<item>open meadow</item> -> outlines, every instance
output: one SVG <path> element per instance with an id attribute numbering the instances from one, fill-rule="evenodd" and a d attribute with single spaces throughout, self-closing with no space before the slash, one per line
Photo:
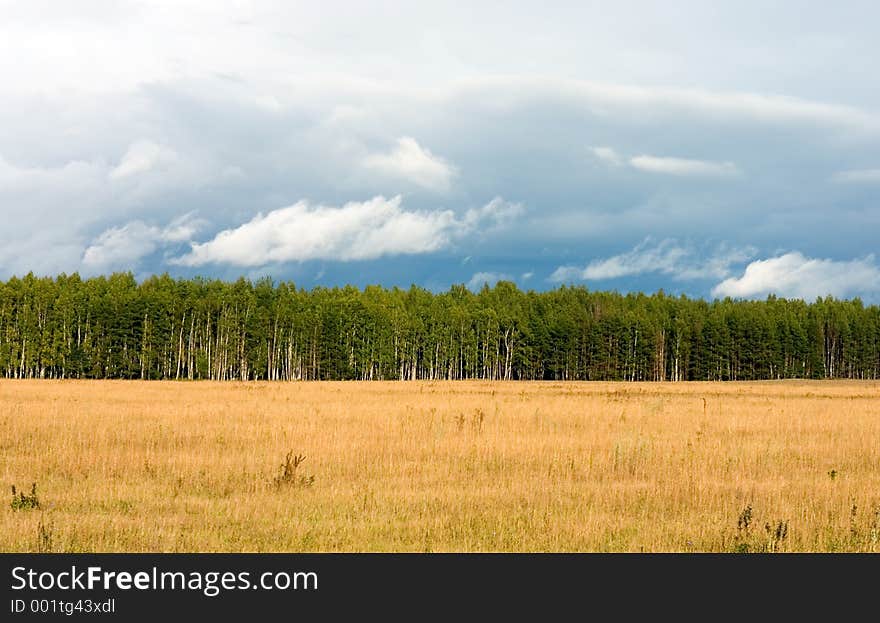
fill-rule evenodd
<path id="1" fill-rule="evenodd" d="M 154 381 L 0 381 L 0 479 L 6 491 L 0 511 L 0 551 L 419 551 L 880 551 L 880 382 L 621 383 L 539 382 L 158 382 Z"/>

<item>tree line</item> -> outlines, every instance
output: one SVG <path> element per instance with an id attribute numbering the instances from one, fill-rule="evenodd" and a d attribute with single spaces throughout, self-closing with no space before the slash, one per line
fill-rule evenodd
<path id="1" fill-rule="evenodd" d="M 473 293 L 461 284 L 436 294 L 421 288 L 345 287 L 303 289 L 287 282 L 239 280 L 235 282 L 153 276 L 140 283 L 128 272 L 87 279 L 76 275 L 39 278 L 32 275 L 0 282 L 0 374 L 7 378 L 184 379 L 241 380 L 374 380 L 402 379 L 605 380 L 652 381 L 814 378 L 880 379 L 880 308 L 858 301 L 821 298 L 811 303 L 772 297 L 762 301 L 705 300 L 654 294 L 623 294 L 563 286 L 547 292 L 523 291 L 506 281 Z"/>

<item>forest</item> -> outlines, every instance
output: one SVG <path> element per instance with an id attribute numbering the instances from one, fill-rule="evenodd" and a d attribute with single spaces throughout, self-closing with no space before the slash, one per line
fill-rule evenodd
<path id="1" fill-rule="evenodd" d="M 343 287 L 305 289 L 271 279 L 224 281 L 153 276 L 139 283 L 130 272 L 85 279 L 76 274 L 53 277 L 14 277 L 0 284 L 0 375 L 9 378 L 280 380 L 403 380 L 430 379 L 667 381 L 808 378 L 880 379 L 880 308 L 859 301 L 822 298 L 809 302 L 771 297 L 761 301 L 691 299 L 663 294 L 622 294 L 565 286 L 545 292 L 523 291 L 506 281 L 473 293 L 461 284 L 437 294 L 421 288 Z"/>

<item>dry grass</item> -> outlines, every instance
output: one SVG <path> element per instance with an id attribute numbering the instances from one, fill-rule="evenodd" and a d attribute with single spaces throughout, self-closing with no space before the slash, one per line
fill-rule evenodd
<path id="1" fill-rule="evenodd" d="M 187 383 L 0 381 L 0 481 L 8 490 L 0 512 L 0 551 L 880 551 L 880 383 L 796 382 L 705 384 L 519 383 Z M 10 484 L 27 493 L 36 481 L 40 508 L 12 508 Z"/>

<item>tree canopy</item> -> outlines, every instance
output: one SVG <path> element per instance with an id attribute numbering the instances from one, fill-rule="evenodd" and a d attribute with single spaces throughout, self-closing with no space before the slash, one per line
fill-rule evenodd
<path id="1" fill-rule="evenodd" d="M 422 288 L 344 287 L 304 289 L 267 279 L 233 282 L 153 276 L 139 284 L 129 272 L 83 280 L 77 275 L 40 278 L 30 275 L 0 283 L 0 374 L 8 378 L 64 378 L 257 380 L 434 379 L 578 380 L 743 380 L 796 378 L 880 379 L 880 308 L 855 300 L 818 299 L 813 303 L 771 297 L 763 301 L 705 300 L 669 296 L 590 291 L 583 287 L 561 287 L 547 292 L 523 291 L 504 281 L 475 293 L 459 284 L 438 295 Z"/>

